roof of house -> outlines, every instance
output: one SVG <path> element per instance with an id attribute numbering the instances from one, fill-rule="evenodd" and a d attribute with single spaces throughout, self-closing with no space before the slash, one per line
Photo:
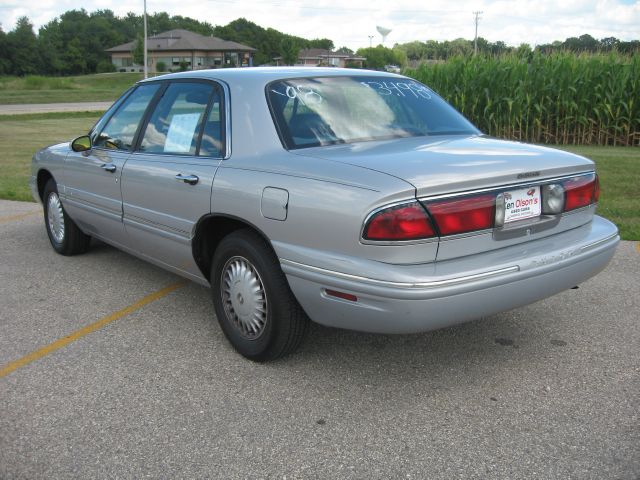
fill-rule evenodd
<path id="1" fill-rule="evenodd" d="M 318 59 L 318 60 L 330 58 L 341 58 L 347 60 L 365 60 L 365 57 L 349 54 L 334 52 L 329 50 L 317 48 L 311 48 L 309 49 L 301 49 L 298 54 L 298 59 Z M 282 59 L 282 56 L 278 56 L 273 59 L 278 60 Z"/>
<path id="2" fill-rule="evenodd" d="M 297 58 L 306 58 L 310 59 L 317 58 L 329 58 L 327 57 L 336 58 L 363 58 L 351 54 L 339 53 L 324 49 L 317 48 L 301 49 Z"/>
<path id="3" fill-rule="evenodd" d="M 175 29 L 152 36 L 147 38 L 147 47 L 149 51 L 161 52 L 164 51 L 180 51 L 189 50 L 212 51 L 254 52 L 256 49 L 236 42 L 228 41 L 215 37 L 209 37 L 185 30 L 179 29 Z M 133 41 L 107 49 L 106 52 L 116 53 L 119 52 L 129 52 L 134 48 L 135 41 Z"/>

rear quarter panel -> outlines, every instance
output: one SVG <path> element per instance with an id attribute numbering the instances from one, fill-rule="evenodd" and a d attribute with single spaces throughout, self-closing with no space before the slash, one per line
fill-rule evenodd
<path id="1" fill-rule="evenodd" d="M 415 188 L 406 182 L 386 174 L 359 167 L 316 158 L 304 157 L 286 151 L 279 138 L 266 102 L 265 80 L 258 77 L 254 80 L 230 85 L 232 121 L 231 128 L 232 156 L 222 162 L 214 180 L 211 208 L 212 213 L 227 215 L 244 219 L 263 232 L 270 240 L 279 256 L 324 267 L 323 258 L 352 256 L 384 262 L 401 263 L 429 262 L 435 259 L 438 244 L 432 241 L 399 247 L 363 245 L 359 240 L 363 221 L 369 212 L 382 204 L 415 199 Z M 262 193 L 267 186 L 287 190 L 289 194 L 287 219 L 282 221 L 265 218 L 260 209 Z M 319 252 L 312 259 L 300 253 L 306 249 Z"/>

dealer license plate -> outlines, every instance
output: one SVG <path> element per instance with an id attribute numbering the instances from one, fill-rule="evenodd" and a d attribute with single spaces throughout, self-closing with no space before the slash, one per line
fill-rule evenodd
<path id="1" fill-rule="evenodd" d="M 540 216 L 541 210 L 540 187 L 536 186 L 531 188 L 508 191 L 503 193 L 505 202 L 505 223 L 511 222 L 534 217 Z"/>

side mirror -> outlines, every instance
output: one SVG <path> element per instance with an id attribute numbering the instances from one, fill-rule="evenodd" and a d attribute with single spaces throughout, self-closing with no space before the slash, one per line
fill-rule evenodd
<path id="1" fill-rule="evenodd" d="M 72 141 L 71 147 L 74 152 L 82 152 L 90 150 L 92 147 L 91 143 L 91 139 L 88 135 L 84 135 L 79 137 Z"/>

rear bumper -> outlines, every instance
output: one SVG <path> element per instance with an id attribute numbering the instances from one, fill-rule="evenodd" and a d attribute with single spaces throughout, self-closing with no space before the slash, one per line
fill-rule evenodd
<path id="1" fill-rule="evenodd" d="M 384 333 L 411 333 L 431 330 L 508 310 L 540 300 L 579 284 L 602 270 L 609 262 L 619 241 L 618 230 L 612 223 L 596 215 L 592 222 L 575 229 L 538 240 L 481 254 L 424 265 L 385 265 L 385 276 L 368 277 L 366 268 L 357 274 L 323 268 L 321 255 L 317 255 L 308 262 L 280 257 L 280 262 L 294 294 L 311 319 L 324 325 L 362 331 Z M 358 296 L 357 303 L 328 296 L 325 289 L 337 290 Z"/>

